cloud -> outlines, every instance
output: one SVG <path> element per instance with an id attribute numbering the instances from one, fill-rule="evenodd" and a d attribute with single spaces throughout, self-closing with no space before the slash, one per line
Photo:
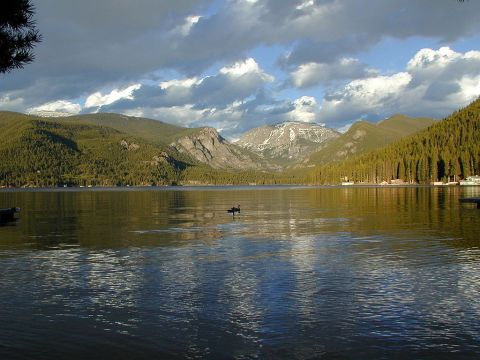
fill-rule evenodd
<path id="1" fill-rule="evenodd" d="M 174 29 L 178 30 L 181 35 L 186 36 L 188 35 L 194 26 L 201 18 L 201 16 L 195 15 L 191 15 L 193 16 L 188 16 L 184 19 L 184 23 L 180 26 Z"/>
<path id="2" fill-rule="evenodd" d="M 480 96 L 480 52 L 472 51 L 464 53 L 456 52 L 448 47 L 443 47 L 437 50 L 427 48 L 419 50 L 408 63 L 405 71 L 390 75 L 380 75 L 352 81 L 341 89 L 327 93 L 321 105 L 319 117 L 331 124 L 335 123 L 341 125 L 356 119 L 366 117 L 378 118 L 389 116 L 394 113 L 401 112 L 411 115 L 441 117 L 458 108 L 467 104 Z"/>
<path id="3" fill-rule="evenodd" d="M 311 62 L 326 63 L 367 50 L 385 38 L 404 39 L 421 36 L 436 39 L 444 43 L 474 34 L 478 31 L 480 22 L 480 2 L 470 2 L 467 7 L 454 1 L 438 1 L 433 5 L 425 1 L 407 2 L 400 0 L 392 0 L 386 2 L 382 0 L 373 0 L 366 2 L 354 2 L 346 1 L 321 1 L 310 7 L 308 13 L 293 19 L 285 20 L 290 23 L 288 29 L 292 35 L 299 39 L 291 51 L 286 54 L 281 61 L 285 66 L 296 66 Z"/>
<path id="4" fill-rule="evenodd" d="M 100 92 L 96 92 L 87 97 L 85 103 L 85 107 L 88 108 L 96 107 L 99 108 L 106 105 L 109 105 L 121 99 L 133 99 L 133 92 L 141 88 L 142 84 L 135 84 L 120 90 L 116 89 L 112 90 L 109 94 L 102 95 Z"/>
<path id="5" fill-rule="evenodd" d="M 294 109 L 288 113 L 288 117 L 293 121 L 310 122 L 315 122 L 316 120 L 318 110 L 318 106 L 315 98 L 310 96 L 303 96 L 293 101 Z"/>
<path id="6" fill-rule="evenodd" d="M 378 76 L 359 80 L 355 80 L 349 83 L 341 90 L 327 94 L 321 106 L 320 117 L 331 123 L 343 121 L 363 117 L 366 115 L 379 115 L 387 109 L 392 108 L 392 102 L 395 102 L 399 94 L 403 93 L 412 79 L 409 73 L 403 72 L 388 76 Z"/>
<path id="7" fill-rule="evenodd" d="M 36 61 L 23 70 L 23 87 L 29 86 L 41 78 L 50 84 L 69 78 L 82 79 L 83 88 L 69 86 L 55 87 L 57 97 L 75 98 L 119 82 L 137 82 L 141 78 L 160 69 L 174 69 L 190 77 L 197 76 L 214 64 L 222 64 L 245 55 L 259 46 L 279 45 L 285 49 L 283 64 L 294 68 L 307 63 L 328 63 L 343 58 L 347 58 L 366 50 L 386 38 L 402 39 L 421 36 L 448 42 L 477 33 L 480 25 L 480 3 L 472 1 L 462 5 L 455 1 L 438 1 L 433 5 L 427 1 L 407 2 L 400 0 L 371 0 L 366 3 L 341 0 L 306 1 L 302 0 L 226 0 L 218 2 L 211 0 L 190 0 L 168 1 L 143 0 L 136 2 L 109 0 L 96 1 L 86 0 L 80 3 L 37 0 L 35 4 L 38 26 L 45 40 L 35 48 Z M 20 84 L 16 76 L 5 76 L 4 87 L 18 89 Z"/>
<path id="8" fill-rule="evenodd" d="M 359 60 L 351 58 L 343 58 L 336 62 L 331 64 L 325 63 L 318 63 L 312 62 L 300 65 L 297 69 L 290 74 L 290 80 L 293 85 L 298 88 L 306 88 L 321 85 L 329 85 L 333 82 L 344 80 L 362 78 L 374 75 L 376 71 L 367 67 L 366 65 L 361 63 Z"/>
<path id="9" fill-rule="evenodd" d="M 163 1 L 152 0 L 126 1 L 110 0 L 77 2 L 49 0 L 35 0 L 37 25 L 45 40 L 35 48 L 36 60 L 24 69 L 3 75 L 0 87 L 0 108 L 21 111 L 44 106 L 61 108 L 60 100 L 81 105 L 81 111 L 114 111 L 139 114 L 182 124 L 216 124 L 226 131 L 232 132 L 262 124 L 294 119 L 313 120 L 341 126 L 346 122 L 371 113 L 377 116 L 402 111 L 444 115 L 478 95 L 478 52 L 458 53 L 448 48 L 418 52 L 405 69 L 377 72 L 357 59 L 383 40 L 427 39 L 430 44 L 436 41 L 445 45 L 478 34 L 480 27 L 480 2 L 435 1 L 373 0 L 368 1 L 332 0 L 189 0 Z M 306 101 L 298 90 L 308 88 L 317 98 L 318 103 Z M 285 98 L 291 87 L 295 87 L 292 98 Z M 265 49 L 274 49 L 274 53 L 263 57 Z M 325 99 L 319 98 L 326 91 Z"/>
<path id="10" fill-rule="evenodd" d="M 228 75 L 234 78 L 238 78 L 250 73 L 257 74 L 265 81 L 273 81 L 273 77 L 269 75 L 264 73 L 260 68 L 257 62 L 253 58 L 249 58 L 244 61 L 237 62 L 230 66 L 222 67 L 220 70 L 220 74 Z"/>
<path id="11" fill-rule="evenodd" d="M 75 103 L 65 100 L 56 100 L 58 101 L 49 102 L 36 107 L 34 107 L 27 109 L 27 113 L 51 112 L 56 112 L 70 114 L 76 114 L 80 113 L 81 109 L 81 104 Z"/>
<path id="12" fill-rule="evenodd" d="M 111 109 L 118 109 L 136 107 L 163 107 L 191 105 L 198 109 L 213 108 L 223 109 L 233 102 L 244 100 L 264 88 L 265 85 L 273 81 L 273 77 L 262 70 L 252 57 L 221 68 L 217 74 L 200 78 L 195 77 L 162 81 L 158 86 L 150 85 L 145 85 L 134 90 L 125 98 L 129 100 L 118 103 L 111 102 Z M 103 107 L 104 111 L 109 108 Z"/>
<path id="13" fill-rule="evenodd" d="M 0 110 L 5 111 L 5 110 L 10 111 L 17 111 L 21 112 L 24 108 L 24 102 L 23 98 L 17 97 L 12 97 L 8 94 L 4 94 L 6 95 L 0 96 Z"/>

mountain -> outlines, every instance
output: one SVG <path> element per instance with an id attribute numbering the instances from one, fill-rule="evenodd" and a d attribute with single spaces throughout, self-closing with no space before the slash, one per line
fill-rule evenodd
<path id="1" fill-rule="evenodd" d="M 435 123 L 435 120 L 427 118 L 413 118 L 403 115 L 396 115 L 375 124 L 365 121 L 359 121 L 353 124 L 348 131 L 328 143 L 321 149 L 310 156 L 306 163 L 318 165 L 347 159 L 355 155 L 379 148 L 393 142 L 422 130 Z"/>
<path id="2" fill-rule="evenodd" d="M 230 143 L 219 135 L 215 129 L 207 127 L 197 128 L 185 128 L 169 124 L 161 121 L 143 118 L 133 117 L 118 114 L 104 113 L 94 114 L 82 115 L 65 118 L 65 121 L 76 122 L 86 122 L 95 125 L 109 127 L 130 135 L 142 138 L 156 144 L 170 147 L 198 162 L 206 164 L 216 169 L 254 169 L 267 167 L 273 169 L 275 168 L 270 166 L 256 155 Z"/>
<path id="3" fill-rule="evenodd" d="M 54 120 L 7 112 L 0 112 L 0 186 L 55 186 L 59 184 L 94 185 L 106 185 L 129 184 L 133 185 L 166 184 L 177 182 L 186 166 L 194 166 L 188 158 L 169 147 L 151 143 L 139 137 L 135 137 L 112 128 L 79 121 L 72 122 L 59 119 Z"/>
<path id="4" fill-rule="evenodd" d="M 265 171 L 272 167 L 256 155 L 226 141 L 212 128 L 187 129 L 147 119 L 132 118 L 114 114 L 100 114 L 76 116 L 64 118 L 47 118 L 10 112 L 0 112 L 0 186 L 56 186 L 60 184 L 109 186 L 120 185 L 162 185 L 174 183 L 199 184 L 218 184 L 261 183 L 274 182 L 274 175 Z"/>
<path id="5" fill-rule="evenodd" d="M 379 149 L 355 156 L 345 161 L 319 166 L 309 174 L 309 181 L 317 183 L 338 183 L 340 179 L 346 176 L 350 179 L 359 182 L 377 183 L 394 179 L 401 179 L 406 182 L 427 183 L 434 181 L 444 181 L 455 178 L 461 178 L 480 173 L 480 109 L 480 99 L 475 101 L 468 106 L 455 112 L 444 120 L 436 122 L 429 127 Z M 398 124 L 395 124 L 394 128 L 398 129 Z M 387 127 L 392 126 L 388 121 Z"/>
<path id="6" fill-rule="evenodd" d="M 202 163 L 207 164 L 216 169 L 260 169 L 269 168 L 273 170 L 276 169 L 271 166 L 264 160 L 254 154 L 228 142 L 222 137 L 218 133 L 214 128 L 206 127 L 182 132 L 176 136 L 170 145 L 179 152 L 187 155 Z"/>
<path id="7" fill-rule="evenodd" d="M 283 165 L 300 161 L 307 157 L 313 152 L 317 150 L 324 144 L 339 136 L 338 132 L 320 125 L 301 122 L 286 122 L 271 126 L 269 125 L 252 129 L 243 135 L 235 144 L 240 146 L 259 155 L 261 158 L 272 160 Z"/>

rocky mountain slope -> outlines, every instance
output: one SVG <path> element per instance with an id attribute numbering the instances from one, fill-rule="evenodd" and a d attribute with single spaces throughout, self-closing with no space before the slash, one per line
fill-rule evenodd
<path id="1" fill-rule="evenodd" d="M 203 128 L 191 130 L 179 135 L 170 145 L 179 152 L 187 155 L 202 163 L 208 164 L 216 169 L 251 169 L 272 168 L 266 162 L 255 155 L 237 146 L 230 143 L 220 136 L 214 128 L 206 127 Z"/>
<path id="2" fill-rule="evenodd" d="M 302 122 L 286 122 L 271 126 L 264 126 L 250 130 L 246 133 L 235 143 L 243 148 L 253 152 L 265 159 L 273 160 L 281 164 L 295 163 L 304 159 L 317 150 L 326 143 L 341 135 L 336 131 L 317 124 L 306 123 Z"/>
<path id="3" fill-rule="evenodd" d="M 424 129 L 435 123 L 435 120 L 427 118 L 412 118 L 402 115 L 396 115 L 375 124 L 365 121 L 359 121 L 353 124 L 348 131 L 327 144 L 321 149 L 310 156 L 306 163 L 315 165 L 344 160 L 350 157 L 361 153 L 379 148 Z"/>

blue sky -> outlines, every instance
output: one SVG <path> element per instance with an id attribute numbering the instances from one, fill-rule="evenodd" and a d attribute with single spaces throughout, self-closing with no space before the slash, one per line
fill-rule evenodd
<path id="1" fill-rule="evenodd" d="M 67 1 L 35 0 L 37 26 L 44 39 L 35 49 L 36 61 L 24 68 L 2 76 L 0 83 L 0 109 L 30 113 L 48 112 L 71 113 L 113 112 L 152 118 L 187 127 L 214 126 L 227 138 L 234 138 L 253 127 L 285 121 L 301 121 L 321 123 L 340 130 L 359 119 L 377 120 L 399 113 L 440 118 L 476 99 L 480 94 L 480 2 L 447 0 L 364 0 L 182 0 L 172 1 L 138 0 Z"/>

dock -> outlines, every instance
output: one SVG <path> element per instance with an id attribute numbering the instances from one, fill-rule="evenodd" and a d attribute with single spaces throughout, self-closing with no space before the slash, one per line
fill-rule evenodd
<path id="1" fill-rule="evenodd" d="M 3 222 L 10 221 L 14 220 L 14 214 L 20 210 L 21 209 L 14 207 L 10 208 L 4 208 L 0 209 L 0 222 Z"/>
<path id="2" fill-rule="evenodd" d="M 478 197 L 474 198 L 462 198 L 458 200 L 462 203 L 473 203 L 477 204 L 477 208 L 480 209 L 480 198 Z"/>

